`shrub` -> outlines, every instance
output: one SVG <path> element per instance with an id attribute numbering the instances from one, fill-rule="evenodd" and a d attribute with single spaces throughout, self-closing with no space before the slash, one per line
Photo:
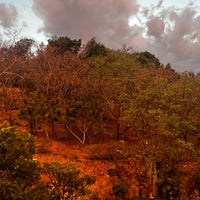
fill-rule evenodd
<path id="1" fill-rule="evenodd" d="M 87 190 L 87 186 L 93 184 L 96 180 L 94 176 L 88 175 L 80 176 L 80 172 L 77 167 L 77 166 L 71 163 L 61 164 L 54 162 L 56 163 L 45 163 L 43 169 L 43 173 L 47 175 L 49 179 L 49 188 L 51 192 L 52 190 L 52 198 L 65 199 L 76 199 L 81 196 L 86 194 L 89 190 Z"/>
<path id="2" fill-rule="evenodd" d="M 127 186 L 124 182 L 120 181 L 121 182 L 117 182 L 113 185 L 112 189 L 114 194 L 117 198 L 121 198 L 124 197 L 128 190 Z"/>
<path id="3" fill-rule="evenodd" d="M 181 196 L 180 179 L 181 175 L 179 171 L 175 168 L 168 169 L 163 167 L 163 169 L 160 169 L 158 179 L 158 192 L 160 197 L 167 200 L 176 199 L 180 197 Z"/>
<path id="4" fill-rule="evenodd" d="M 40 171 L 38 163 L 33 160 L 32 156 L 35 150 L 33 139 L 32 135 L 26 132 L 19 132 L 13 127 L 5 125 L 0 125 L 0 189 L 1 199 L 7 200 L 7 199 L 11 200 L 18 199 L 25 199 L 28 194 L 32 193 L 33 189 L 36 188 L 37 183 L 38 179 L 39 181 Z"/>
<path id="5" fill-rule="evenodd" d="M 115 170 L 117 169 L 111 168 L 109 170 L 108 168 L 108 173 L 111 177 L 116 176 L 120 178 L 121 177 L 119 171 Z"/>

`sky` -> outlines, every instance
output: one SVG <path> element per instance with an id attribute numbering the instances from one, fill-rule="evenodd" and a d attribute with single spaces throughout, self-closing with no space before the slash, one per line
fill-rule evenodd
<path id="1" fill-rule="evenodd" d="M 100 42 L 111 48 L 120 49 L 125 45 L 136 51 L 148 51 L 155 55 L 159 59 L 161 63 L 165 64 L 170 63 L 173 68 L 180 72 L 185 71 L 200 72 L 200 5 L 197 0 L 182 0 L 178 1 L 170 0 L 0 0 L 0 37 L 11 41 L 26 37 L 34 39 L 39 43 L 42 42 L 46 43 L 47 39 L 55 35 L 60 36 L 67 36 L 73 39 L 77 39 L 81 38 L 84 43 L 94 37 Z"/>

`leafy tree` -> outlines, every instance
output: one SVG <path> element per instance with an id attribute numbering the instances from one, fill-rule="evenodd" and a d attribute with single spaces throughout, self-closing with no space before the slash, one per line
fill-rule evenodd
<path id="1" fill-rule="evenodd" d="M 144 73 L 138 73 L 137 81 L 135 81 L 135 87 L 137 92 L 133 94 L 128 114 L 130 114 L 129 119 L 132 119 L 132 125 L 139 137 L 139 142 L 142 146 L 141 150 L 145 155 L 147 167 L 147 176 L 149 188 L 153 195 L 153 196 L 157 196 L 160 189 L 163 191 L 162 195 L 169 199 L 173 197 L 174 199 L 178 195 L 180 195 L 180 186 L 178 183 L 179 173 L 176 169 L 178 164 L 187 162 L 187 159 L 183 160 L 181 155 L 185 155 L 184 158 L 188 158 L 190 159 L 194 158 L 193 154 L 194 148 L 192 144 L 179 137 L 179 124 L 182 124 L 181 115 L 178 114 L 176 105 L 173 101 L 176 95 L 176 90 L 172 90 L 172 85 L 178 83 L 178 79 L 170 83 L 168 77 L 161 76 L 162 70 L 154 69 L 143 69 L 139 71 Z M 171 196 L 166 197 L 163 190 L 165 190 L 163 184 L 171 189 Z M 167 179 L 168 170 L 172 170 L 174 173 L 170 179 Z M 189 124 L 186 124 L 189 129 Z M 158 162 L 160 166 L 158 169 Z M 141 142 L 143 139 L 143 145 Z M 179 109 L 180 104 L 178 106 Z"/>
<path id="2" fill-rule="evenodd" d="M 113 185 L 112 189 L 114 194 L 115 194 L 116 198 L 117 199 L 121 200 L 119 199 L 124 199 L 126 194 L 128 190 L 128 188 L 126 184 L 124 182 L 120 181 L 121 182 L 117 182 Z"/>
<path id="3" fill-rule="evenodd" d="M 14 47 L 11 47 L 11 51 L 17 56 L 24 57 L 29 56 L 31 52 L 31 48 L 34 43 L 34 40 L 26 38 L 24 38 L 20 40 L 15 43 Z"/>
<path id="4" fill-rule="evenodd" d="M 154 57 L 156 56 L 151 53 L 147 51 L 139 53 L 135 54 L 137 55 L 137 59 L 140 65 L 141 64 L 143 66 L 149 66 L 153 64 L 155 67 L 159 67 L 160 66 L 160 62 L 158 58 Z"/>
<path id="5" fill-rule="evenodd" d="M 93 39 L 89 40 L 85 46 L 85 47 L 82 53 L 82 56 L 86 58 L 100 56 L 106 56 L 108 52 L 108 49 L 102 44 L 98 42 L 97 42 L 95 38 L 91 38 Z"/>
<path id="6" fill-rule="evenodd" d="M 124 52 L 114 51 L 110 51 L 107 56 L 93 58 L 92 67 L 90 72 L 92 76 L 96 78 L 99 82 L 103 82 L 103 86 L 101 90 L 101 95 L 104 102 L 104 107 L 103 111 L 105 117 L 106 116 L 114 121 L 116 126 L 115 129 L 116 138 L 119 139 L 123 136 L 130 127 L 126 115 L 126 111 L 128 111 L 130 102 L 131 96 L 135 91 L 134 83 L 137 69 L 138 71 L 138 66 L 133 56 L 130 54 Z"/>
<path id="7" fill-rule="evenodd" d="M 99 120 L 104 108 L 104 101 L 102 97 L 101 88 L 104 86 L 99 81 L 94 78 L 89 76 L 90 77 L 86 77 L 82 82 L 82 85 L 74 91 L 74 95 L 73 93 L 74 98 L 70 99 L 68 103 L 67 102 L 66 113 L 66 126 L 69 131 L 82 143 L 85 143 L 86 138 L 87 139 L 89 140 L 91 135 L 93 125 Z M 81 135 L 79 138 L 78 134 L 74 133 L 78 131 Z M 93 80 L 93 82 L 90 81 Z M 72 130 L 74 129 L 75 131 Z"/>
<path id="8" fill-rule="evenodd" d="M 95 180 L 94 176 L 84 175 L 85 176 L 80 176 L 80 172 L 77 167 L 77 166 L 71 163 L 64 164 L 54 163 L 45 163 L 43 169 L 43 173 L 47 175 L 49 179 L 49 187 L 51 191 L 52 198 L 55 199 L 67 200 L 68 199 L 77 199 L 81 197 L 79 196 L 86 195 L 87 193 L 87 187 L 95 182 Z"/>
<path id="9" fill-rule="evenodd" d="M 72 52 L 73 54 L 77 54 L 79 52 L 81 45 L 81 39 L 77 40 L 76 39 L 72 40 L 72 39 L 66 36 L 62 37 L 58 37 L 54 36 L 53 38 L 48 40 L 48 45 L 51 47 L 55 48 L 57 54 L 63 54 L 68 51 Z"/>
<path id="10" fill-rule="evenodd" d="M 47 103 L 46 98 L 43 94 L 38 91 L 37 91 L 33 93 L 32 94 L 29 98 L 24 99 L 22 106 L 20 110 L 19 116 L 20 118 L 28 121 L 28 124 L 31 132 L 34 136 L 34 133 L 37 128 L 36 128 L 38 123 L 43 122 L 46 120 L 47 107 Z"/>
<path id="11" fill-rule="evenodd" d="M 19 132 L 13 127 L 5 125 L 1 125 L 0 128 L 0 187 L 1 199 L 10 200 L 17 199 L 25 199 L 26 195 L 31 192 L 31 190 L 37 186 L 35 186 L 39 178 L 40 174 L 38 163 L 31 158 L 35 150 L 34 146 L 33 137 L 29 133 L 25 132 Z"/>

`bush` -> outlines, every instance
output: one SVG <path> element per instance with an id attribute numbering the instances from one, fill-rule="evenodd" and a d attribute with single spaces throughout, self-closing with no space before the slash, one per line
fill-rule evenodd
<path id="1" fill-rule="evenodd" d="M 38 163 L 33 160 L 32 156 L 35 150 L 34 141 L 33 143 L 33 138 L 30 133 L 24 132 L 19 132 L 13 127 L 5 125 L 0 125 L 0 189 L 1 199 L 7 200 L 7 199 L 11 200 L 18 199 L 26 199 L 26 196 L 31 193 L 34 188 L 36 188 L 37 181 L 39 180 L 40 175 L 40 171 Z"/>
<path id="2" fill-rule="evenodd" d="M 119 178 L 121 178 L 120 172 L 117 170 L 113 168 L 109 168 L 111 169 L 108 169 L 108 173 L 111 177 L 116 176 Z"/>
<path id="3" fill-rule="evenodd" d="M 181 189 L 180 187 L 181 181 L 180 179 L 181 175 L 179 171 L 177 169 L 173 168 L 170 169 L 162 167 L 164 168 L 159 170 L 158 179 L 158 192 L 160 197 L 166 200 L 176 199 L 180 197 L 181 195 Z"/>
<path id="4" fill-rule="evenodd" d="M 49 188 L 52 193 L 51 195 L 53 199 L 74 199 L 78 198 L 78 197 L 86 194 L 90 190 L 87 190 L 87 186 L 91 185 L 91 184 L 95 183 L 96 180 L 94 176 L 88 175 L 80 176 L 80 172 L 77 167 L 77 166 L 71 163 L 61 164 L 54 162 L 56 163 L 48 163 L 44 164 L 43 171 L 44 174 L 48 176 L 49 180 Z"/>
<path id="5" fill-rule="evenodd" d="M 114 194 L 117 198 L 121 198 L 124 197 L 128 190 L 127 185 L 123 182 L 118 182 L 114 184 L 112 188 Z"/>

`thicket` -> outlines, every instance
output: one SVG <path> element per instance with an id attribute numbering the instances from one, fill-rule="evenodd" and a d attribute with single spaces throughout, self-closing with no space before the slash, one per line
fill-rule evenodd
<path id="1" fill-rule="evenodd" d="M 109 135 L 110 139 L 137 141 L 138 149 L 145 158 L 149 184 L 154 196 L 158 195 L 167 199 L 179 198 L 182 193 L 181 188 L 178 182 L 181 177 L 179 168 L 182 164 L 191 163 L 198 167 L 199 155 L 200 135 L 199 131 L 200 123 L 200 76 L 191 72 L 176 72 L 169 64 L 165 66 L 150 52 L 136 52 L 131 49 L 125 49 L 115 50 L 106 48 L 103 44 L 99 43 L 93 38 L 81 49 L 81 40 L 73 40 L 67 37 L 53 37 L 46 46 L 41 47 L 33 54 L 31 50 L 33 41 L 29 39 L 23 39 L 10 46 L 0 48 L 0 113 L 8 113 L 8 120 L 12 126 L 16 121 L 12 111 L 19 109 L 19 118 L 27 121 L 28 126 L 32 135 L 43 133 L 45 137 L 59 139 L 72 135 L 79 143 L 103 142 Z M 196 184 L 198 181 L 198 175 L 196 175 Z M 197 190 L 198 186 L 194 184 Z"/>

